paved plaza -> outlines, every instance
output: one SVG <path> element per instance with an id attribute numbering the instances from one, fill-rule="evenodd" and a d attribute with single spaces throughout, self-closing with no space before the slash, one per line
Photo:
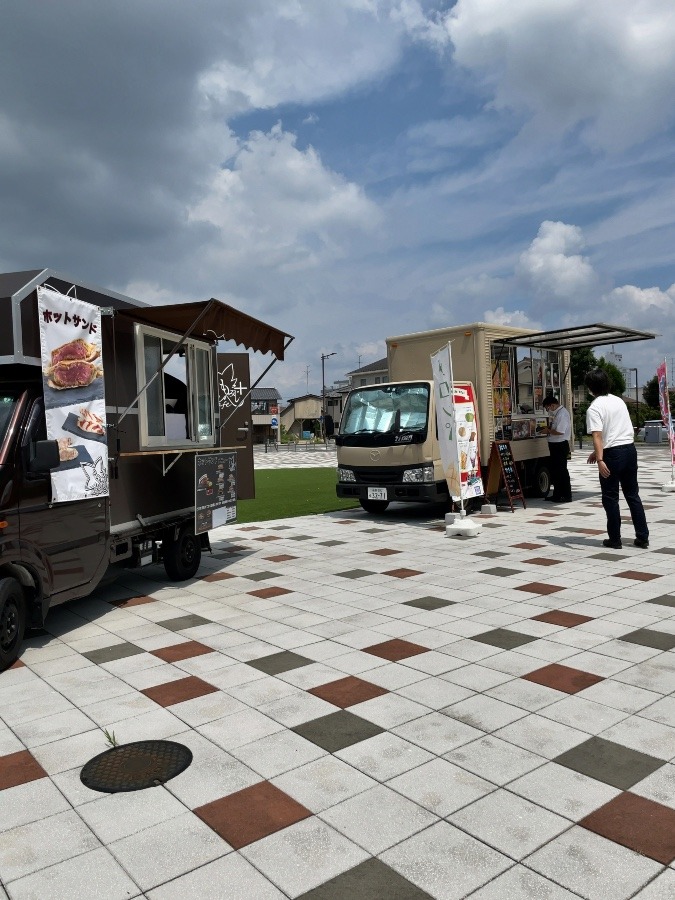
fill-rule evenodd
<path id="1" fill-rule="evenodd" d="M 675 494 L 660 490 L 671 476 L 667 447 L 640 446 L 640 482 L 651 530 L 650 549 L 636 550 L 628 521 L 622 551 L 607 551 L 596 471 L 577 450 L 570 466 L 575 501 L 560 505 L 534 500 L 485 518 L 479 538 L 446 538 L 439 511 L 393 505 L 378 518 L 357 510 L 222 528 L 212 533 L 213 554 L 205 556 L 197 579 L 169 584 L 158 566 L 128 574 L 89 598 L 52 610 L 44 631 L 28 639 L 19 664 L 0 675 L 0 898 L 15 900 L 186 900 L 268 900 L 303 897 L 307 900 L 460 900 L 572 900 L 672 900 L 675 893 Z M 150 739 L 176 741 L 192 751 L 192 764 L 173 779 L 147 790 L 110 794 L 86 788 L 79 777 L 84 764 L 110 747 L 106 734 L 122 744 Z M 256 452 L 256 466 L 336 464 L 333 451 Z"/>

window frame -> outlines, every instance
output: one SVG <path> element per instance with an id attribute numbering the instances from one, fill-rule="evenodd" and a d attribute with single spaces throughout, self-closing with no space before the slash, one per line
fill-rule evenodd
<path id="1" fill-rule="evenodd" d="M 186 421 L 189 437 L 169 439 L 166 435 L 166 407 L 165 386 L 163 374 L 168 370 L 164 369 L 160 380 L 164 429 L 164 435 L 153 435 L 149 434 L 148 396 L 147 383 L 145 379 L 145 336 L 169 342 L 174 345 L 180 341 L 182 336 L 171 331 L 140 323 L 135 323 L 134 328 L 137 390 L 141 392 L 138 402 L 139 444 L 141 449 L 151 450 L 165 447 L 173 449 L 186 449 L 216 446 L 216 438 L 214 370 L 213 349 L 211 343 L 190 337 L 186 338 L 182 345 L 185 349 L 187 388 L 187 404 Z M 197 360 L 199 351 L 206 352 L 210 436 L 206 439 L 199 440 L 199 413 L 197 392 L 198 384 L 198 369 Z M 164 359 L 163 343 L 160 356 Z"/>

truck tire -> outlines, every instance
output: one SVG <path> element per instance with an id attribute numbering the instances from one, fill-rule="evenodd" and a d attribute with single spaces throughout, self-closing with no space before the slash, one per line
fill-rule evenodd
<path id="1" fill-rule="evenodd" d="M 200 538 L 195 534 L 192 525 L 185 525 L 180 528 L 178 535 L 174 538 L 172 533 L 164 538 L 162 543 L 163 553 L 163 561 L 166 572 L 170 579 L 180 581 L 192 578 L 198 570 L 201 560 L 201 551 Z"/>
<path id="2" fill-rule="evenodd" d="M 548 494 L 551 488 L 551 472 L 548 463 L 540 463 L 534 471 L 534 476 L 532 490 L 531 492 L 533 496 L 542 498 Z"/>
<path id="3" fill-rule="evenodd" d="M 10 577 L 0 579 L 0 672 L 12 665 L 18 657 L 25 631 L 26 619 L 26 609 L 25 600 L 21 586 L 17 580 Z"/>
<path id="4" fill-rule="evenodd" d="M 359 502 L 362 508 L 367 512 L 373 514 L 383 513 L 387 508 L 389 504 L 389 501 L 381 500 L 376 500 L 360 499 Z"/>

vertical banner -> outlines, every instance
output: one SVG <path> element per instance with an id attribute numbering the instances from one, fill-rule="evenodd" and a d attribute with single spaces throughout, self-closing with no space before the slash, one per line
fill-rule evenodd
<path id="1" fill-rule="evenodd" d="M 51 473 L 53 502 L 63 502 L 108 495 L 108 457 L 101 335 L 100 308 L 47 288 L 37 287 L 47 438 L 59 442 L 60 466 Z"/>
<path id="2" fill-rule="evenodd" d="M 675 465 L 675 435 L 673 425 L 672 415 L 670 411 L 670 400 L 667 382 L 667 370 L 665 361 L 657 367 L 657 376 L 659 391 L 659 398 L 660 408 L 663 424 L 667 428 L 670 442 L 671 452 L 671 464 Z"/>
<path id="3" fill-rule="evenodd" d="M 467 383 L 457 383 L 453 381 L 451 349 L 450 343 L 431 355 L 440 455 L 450 494 L 454 501 L 483 496 L 484 492 L 480 471 L 480 459 L 478 449 L 478 430 L 475 401 L 471 385 Z"/>

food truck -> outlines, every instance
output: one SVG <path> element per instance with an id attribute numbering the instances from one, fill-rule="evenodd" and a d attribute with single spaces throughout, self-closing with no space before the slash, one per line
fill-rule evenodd
<path id="1" fill-rule="evenodd" d="M 154 307 L 45 269 L 0 274 L 0 671 L 16 660 L 26 628 L 42 626 L 50 606 L 91 594 L 111 566 L 124 568 L 162 561 L 171 580 L 191 579 L 199 567 L 202 551 L 209 548 L 208 529 L 235 519 L 237 500 L 254 496 L 247 353 L 218 354 L 218 341 L 229 341 L 274 357 L 264 373 L 283 356 L 293 337 L 215 299 Z"/>
<path id="2" fill-rule="evenodd" d="M 570 350 L 654 338 L 653 334 L 618 326 L 598 324 L 541 332 L 481 322 L 386 338 L 389 383 L 363 386 L 348 393 L 336 441 L 338 451 L 337 496 L 357 499 L 367 512 L 383 512 L 391 502 L 448 502 L 450 497 L 439 449 L 431 361 L 431 355 L 450 343 L 456 399 L 464 400 L 470 411 L 459 426 L 467 432 L 460 456 L 461 484 L 467 484 L 484 476 L 494 441 L 509 441 L 523 489 L 536 496 L 546 496 L 551 484 L 548 444 L 544 430 L 547 419 L 541 403 L 548 392 L 556 394 L 562 404 L 572 411 L 572 393 L 569 369 Z"/>

